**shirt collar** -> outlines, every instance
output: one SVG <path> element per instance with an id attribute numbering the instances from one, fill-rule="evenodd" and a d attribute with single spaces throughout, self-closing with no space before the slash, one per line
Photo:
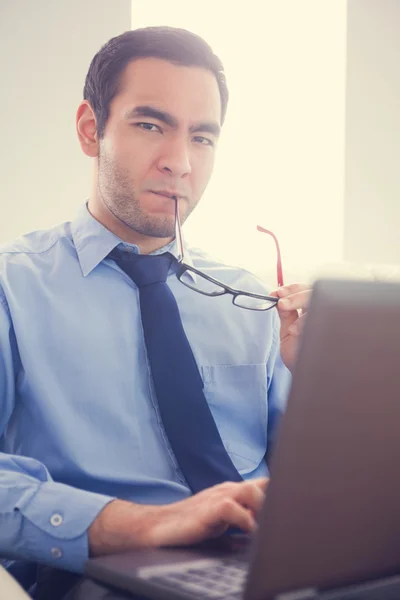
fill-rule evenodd
<path id="1" fill-rule="evenodd" d="M 76 217 L 71 224 L 71 228 L 72 236 L 77 253 L 82 272 L 85 277 L 103 260 L 104 260 L 113 249 L 119 245 L 123 247 L 128 247 L 134 252 L 139 253 L 138 246 L 124 242 L 117 236 L 105 227 L 90 214 L 86 204 L 80 208 Z M 167 252 L 170 252 L 176 259 L 178 255 L 176 240 L 150 254 L 156 255 Z M 185 253 L 185 263 L 190 266 L 193 266 L 192 259 L 184 241 Z"/>

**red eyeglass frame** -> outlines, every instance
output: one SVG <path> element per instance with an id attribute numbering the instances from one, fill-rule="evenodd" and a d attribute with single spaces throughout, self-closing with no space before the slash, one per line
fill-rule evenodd
<path id="1" fill-rule="evenodd" d="M 275 234 L 271 231 L 257 224 L 257 230 L 261 232 L 265 233 L 271 236 L 274 240 L 276 246 L 277 256 L 277 274 L 278 288 L 284 285 L 282 265 L 281 255 L 279 243 Z"/>

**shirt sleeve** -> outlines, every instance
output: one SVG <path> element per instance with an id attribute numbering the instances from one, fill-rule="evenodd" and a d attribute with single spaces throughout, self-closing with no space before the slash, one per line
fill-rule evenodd
<path id="1" fill-rule="evenodd" d="M 274 319 L 273 340 L 271 350 L 267 364 L 268 411 L 267 446 L 266 458 L 267 464 L 276 439 L 277 430 L 280 418 L 285 410 L 289 393 L 292 377 L 290 372 L 283 362 L 280 353 L 280 320 L 275 310 Z"/>
<path id="2" fill-rule="evenodd" d="M 113 497 L 92 493 L 53 481 L 45 465 L 31 458 L 0 453 L 0 557 L 29 560 L 55 566 L 80 573 L 89 554 L 88 539 L 88 529 L 97 516 Z M 11 319 L 6 301 L 0 286 L 0 441 L 15 406 L 15 381 L 19 360 L 17 345 Z"/>

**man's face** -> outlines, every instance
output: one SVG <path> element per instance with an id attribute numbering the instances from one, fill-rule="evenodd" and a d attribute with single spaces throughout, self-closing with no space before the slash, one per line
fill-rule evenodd
<path id="1" fill-rule="evenodd" d="M 134 61 L 129 64 L 122 78 L 122 91 L 113 99 L 103 138 L 100 142 L 98 165 L 98 191 L 101 199 L 111 213 L 131 229 L 146 236 L 165 238 L 174 236 L 174 220 L 175 200 L 155 193 L 165 191 L 178 196 L 180 215 L 183 222 L 198 203 L 209 181 L 213 168 L 221 114 L 221 102 L 217 81 L 212 73 L 202 68 L 177 66 L 160 59 L 147 58 Z"/>

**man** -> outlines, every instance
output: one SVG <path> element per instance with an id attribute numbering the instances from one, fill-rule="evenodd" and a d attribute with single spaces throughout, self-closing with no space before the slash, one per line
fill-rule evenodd
<path id="1" fill-rule="evenodd" d="M 271 443 L 277 419 L 284 406 L 289 370 L 294 362 L 309 291 L 302 285 L 285 286 L 269 294 L 261 282 L 245 271 L 225 266 L 185 246 L 185 269 L 177 260 L 180 251 L 175 238 L 175 225 L 185 221 L 200 200 L 211 175 L 228 96 L 222 65 L 205 42 L 187 31 L 169 28 L 133 30 L 109 41 L 93 59 L 85 82 L 84 99 L 77 111 L 76 127 L 81 149 L 94 162 L 91 195 L 75 220 L 44 232 L 30 234 L 1 250 L 0 262 L 0 554 L 81 574 L 87 556 L 151 546 L 194 543 L 224 533 L 230 526 L 253 532 L 269 474 L 264 456 Z M 271 299 L 279 297 L 278 310 L 249 310 L 233 303 L 229 289 L 244 291 L 240 299 L 272 306 Z M 140 283 L 134 265 L 142 264 L 141 279 L 164 263 L 166 276 Z M 205 296 L 200 282 L 218 286 L 218 295 Z M 221 287 L 202 276 L 219 280 Z"/>

